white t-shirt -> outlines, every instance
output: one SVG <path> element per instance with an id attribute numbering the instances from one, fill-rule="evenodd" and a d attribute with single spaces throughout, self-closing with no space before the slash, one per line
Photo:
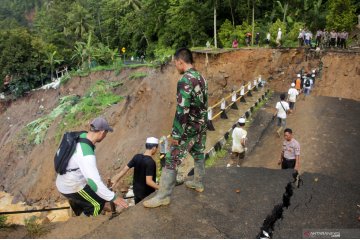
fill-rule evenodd
<path id="1" fill-rule="evenodd" d="M 277 102 L 276 107 L 277 111 L 278 109 L 277 116 L 278 117 L 282 119 L 286 119 L 287 115 L 286 113 L 290 108 L 289 109 L 289 104 L 287 102 L 283 101 L 279 102 Z"/>
<path id="2" fill-rule="evenodd" d="M 296 98 L 299 94 L 299 92 L 294 88 L 290 88 L 288 91 L 289 101 L 292 102 L 296 102 Z"/>
<path id="3" fill-rule="evenodd" d="M 232 145 L 232 152 L 236 152 L 240 153 L 244 152 L 245 149 L 244 148 L 241 144 L 241 139 L 246 139 L 247 133 L 247 131 L 239 127 L 235 127 L 232 133 L 233 144 Z"/>
<path id="4" fill-rule="evenodd" d="M 78 192 L 84 188 L 88 184 L 95 193 L 101 198 L 107 201 L 115 200 L 115 193 L 111 191 L 106 187 L 101 178 L 98 171 L 97 167 L 95 154 L 93 149 L 85 143 L 78 142 L 76 148 L 75 152 L 70 159 L 68 164 L 67 169 L 78 169 L 75 171 L 68 172 L 63 175 L 57 174 L 56 184 L 57 188 L 61 193 L 65 194 L 69 194 Z M 86 133 L 85 135 L 81 135 L 81 137 L 86 137 Z"/>
<path id="5" fill-rule="evenodd" d="M 282 31 L 280 31 L 282 30 L 278 31 L 277 36 L 277 40 L 281 40 L 282 35 Z"/>

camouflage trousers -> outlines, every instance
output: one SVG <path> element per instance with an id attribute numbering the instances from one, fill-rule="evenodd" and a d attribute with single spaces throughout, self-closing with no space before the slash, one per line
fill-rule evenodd
<path id="1" fill-rule="evenodd" d="M 205 159 L 205 155 L 204 153 L 205 149 L 206 137 L 206 131 L 195 136 L 194 137 L 179 141 L 179 145 L 173 146 L 171 146 L 171 150 L 167 153 L 166 158 L 166 162 L 165 166 L 167 169 L 176 170 L 177 168 L 182 162 L 188 153 L 193 157 L 194 161 L 204 160 Z"/>

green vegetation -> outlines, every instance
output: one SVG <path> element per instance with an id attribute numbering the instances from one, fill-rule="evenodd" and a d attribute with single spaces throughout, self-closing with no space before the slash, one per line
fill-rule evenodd
<path id="1" fill-rule="evenodd" d="M 41 224 L 39 218 L 35 216 L 30 216 L 32 217 L 26 218 L 24 219 L 25 227 L 27 231 L 27 236 L 30 238 L 37 238 L 44 234 L 48 231 L 45 226 Z"/>
<path id="2" fill-rule="evenodd" d="M 228 153 L 228 151 L 224 149 L 220 149 L 222 150 L 217 151 L 214 156 L 212 156 L 208 159 L 205 161 L 205 167 L 207 168 L 211 167 L 215 164 L 217 160 L 224 158 Z"/>
<path id="3" fill-rule="evenodd" d="M 122 83 L 116 82 L 109 82 L 102 80 L 100 80 L 92 86 L 87 91 L 84 96 L 80 99 L 78 103 L 67 112 L 63 118 L 57 129 L 56 139 L 60 139 L 61 134 L 67 130 L 70 130 L 81 125 L 88 120 L 94 117 L 99 115 L 104 109 L 112 105 L 117 103 L 124 98 L 113 93 L 112 90 L 122 85 Z"/>
<path id="4" fill-rule="evenodd" d="M 7 216 L 5 215 L 0 215 L 0 229 L 3 228 L 7 227 L 8 226 L 7 221 Z"/>
<path id="5" fill-rule="evenodd" d="M 28 142 L 35 144 L 41 144 L 44 140 L 48 129 L 52 123 L 57 117 L 62 116 L 62 119 L 57 130 L 56 140 L 59 140 L 63 132 L 70 130 L 80 125 L 101 113 L 106 108 L 118 102 L 123 98 L 113 93 L 112 91 L 123 84 L 120 82 L 109 82 L 102 80 L 100 80 L 90 87 L 83 97 L 72 95 L 61 98 L 58 106 L 48 114 L 28 124 L 25 129 L 24 133 L 27 137 Z"/>
<path id="6" fill-rule="evenodd" d="M 274 42 L 277 29 L 281 27 L 283 31 L 283 46 L 295 46 L 299 28 L 305 26 L 314 32 L 319 28 L 332 28 L 349 31 L 355 26 L 360 7 L 360 2 L 353 0 L 284 0 L 277 1 L 253 0 L 204 0 L 200 1 L 186 0 L 32 0 L 24 1 L 2 0 L 0 7 L 0 87 L 6 75 L 12 76 L 10 89 L 15 96 L 19 96 L 33 88 L 50 81 L 55 69 L 65 66 L 76 73 L 79 68 L 79 76 L 86 76 L 90 71 L 107 70 L 115 70 L 118 75 L 122 67 L 117 63 L 132 58 L 139 62 L 143 55 L 147 63 L 155 62 L 154 66 L 168 62 L 177 47 L 204 47 L 208 40 L 213 47 L 229 48 L 233 39 L 237 38 L 241 47 L 244 45 L 245 32 L 260 32 L 260 42 L 264 41 L 267 32 L 271 32 L 271 41 Z M 125 53 L 120 51 L 123 47 L 127 48 Z"/>
<path id="7" fill-rule="evenodd" d="M 28 138 L 27 138 L 30 143 L 35 144 L 41 144 L 44 140 L 46 134 L 49 127 L 55 119 L 56 118 L 61 115 L 65 114 L 71 110 L 79 102 L 80 98 L 77 96 L 67 96 L 60 99 L 60 103 L 59 104 L 55 109 L 51 111 L 51 113 L 35 120 L 26 125 L 25 132 L 27 134 Z"/>
<path id="8" fill-rule="evenodd" d="M 137 72 L 130 74 L 129 79 L 136 79 L 143 78 L 147 76 L 147 74 L 142 72 Z"/>

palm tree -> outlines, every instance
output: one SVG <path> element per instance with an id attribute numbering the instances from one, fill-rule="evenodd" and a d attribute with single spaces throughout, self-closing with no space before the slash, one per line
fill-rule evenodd
<path id="1" fill-rule="evenodd" d="M 57 53 L 57 51 L 53 51 L 55 52 L 46 53 L 46 55 L 47 59 L 44 62 L 48 64 L 49 64 L 51 73 L 51 80 L 53 80 L 53 75 L 54 67 L 56 64 L 60 64 L 63 60 L 57 59 L 55 57 Z"/>
<path id="2" fill-rule="evenodd" d="M 73 3 L 72 11 L 67 14 L 68 21 L 69 23 L 69 27 L 68 27 L 76 36 L 78 40 L 85 39 L 87 34 L 92 30 L 94 25 L 93 22 L 94 21 L 92 15 L 84 7 L 77 3 Z M 66 29 L 63 30 L 66 31 Z"/>

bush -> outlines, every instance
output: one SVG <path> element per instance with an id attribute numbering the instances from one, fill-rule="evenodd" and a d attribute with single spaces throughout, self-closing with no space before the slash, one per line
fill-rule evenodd
<path id="1" fill-rule="evenodd" d="M 0 215 L 0 229 L 3 228 L 7 227 L 7 216 L 5 215 Z"/>
<path id="2" fill-rule="evenodd" d="M 295 22 L 293 25 L 292 29 L 289 32 L 286 37 L 287 40 L 296 41 L 298 40 L 298 36 L 300 31 L 300 29 L 304 29 L 305 25 L 305 23 L 301 22 Z"/>
<path id="3" fill-rule="evenodd" d="M 223 24 L 222 24 L 218 33 L 220 42 L 224 48 L 230 48 L 232 47 L 232 43 L 234 36 L 234 30 L 235 30 L 231 22 L 230 22 L 227 18 Z"/>
<path id="4" fill-rule="evenodd" d="M 39 218 L 35 216 L 32 216 L 28 218 L 25 218 L 24 223 L 25 223 L 25 227 L 27 231 L 28 237 L 33 238 L 37 238 L 47 232 L 46 228 L 39 222 Z"/>
<path id="5" fill-rule="evenodd" d="M 102 80 L 99 80 L 87 90 L 86 94 L 82 98 L 78 100 L 77 104 L 72 107 L 64 112 L 64 116 L 62 121 L 57 129 L 56 137 L 56 141 L 59 141 L 62 135 L 66 130 L 70 130 L 81 125 L 88 120 L 97 116 L 105 109 L 110 106 L 117 103 L 124 98 L 113 93 L 112 90 L 122 85 L 122 83 L 116 82 L 110 82 Z"/>

